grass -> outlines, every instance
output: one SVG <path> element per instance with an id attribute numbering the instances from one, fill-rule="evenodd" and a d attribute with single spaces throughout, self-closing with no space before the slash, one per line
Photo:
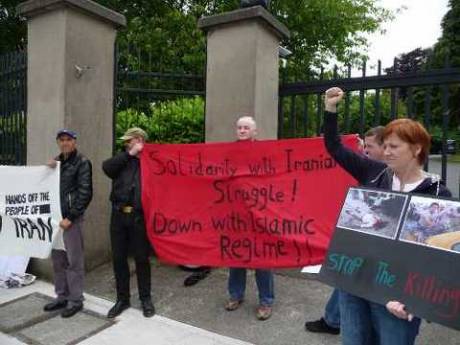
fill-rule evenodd
<path id="1" fill-rule="evenodd" d="M 448 155 L 448 162 L 453 163 L 460 163 L 460 154 L 457 154 L 453 155 Z"/>
<path id="2" fill-rule="evenodd" d="M 448 163 L 460 163 L 460 154 L 457 154 L 453 155 L 447 155 L 447 159 Z M 439 160 L 439 161 L 441 160 L 441 156 L 436 156 L 438 157 L 433 157 L 429 159 Z"/>

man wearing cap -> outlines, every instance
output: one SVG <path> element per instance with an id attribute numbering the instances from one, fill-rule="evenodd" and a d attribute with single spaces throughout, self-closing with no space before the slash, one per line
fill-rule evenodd
<path id="1" fill-rule="evenodd" d="M 117 294 L 117 300 L 114 306 L 108 312 L 108 318 L 113 318 L 117 316 L 130 306 L 130 289 L 129 285 L 130 275 L 128 263 L 128 254 L 132 253 L 135 260 L 139 295 L 144 317 L 152 317 L 156 312 L 151 300 L 151 275 L 149 257 L 151 249 L 145 229 L 141 200 L 140 164 L 139 157 L 147 137 L 146 133 L 140 128 L 129 128 L 121 138 L 126 150 L 103 162 L 103 169 L 106 175 L 113 181 L 110 199 L 112 203 L 111 236 L 112 252 Z"/>
<path id="2" fill-rule="evenodd" d="M 60 226 L 63 230 L 63 238 L 65 250 L 52 250 L 51 256 L 53 265 L 56 299 L 44 306 L 44 311 L 52 311 L 65 308 L 60 315 L 65 318 L 73 316 L 83 308 L 84 251 L 83 246 L 83 233 L 82 229 L 83 215 L 92 198 L 92 163 L 76 149 L 77 134 L 73 130 L 63 129 L 56 134 L 57 144 L 60 150 L 59 156 L 49 162 L 48 167 L 56 168 L 56 161 L 60 161 L 60 194 L 61 210 L 63 218 L 60 222 Z"/>

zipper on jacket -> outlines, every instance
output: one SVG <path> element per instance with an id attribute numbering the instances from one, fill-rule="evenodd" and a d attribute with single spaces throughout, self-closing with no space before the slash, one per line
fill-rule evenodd
<path id="1" fill-rule="evenodd" d="M 69 209 L 71 209 L 72 205 L 71 196 L 71 194 L 68 194 Z"/>

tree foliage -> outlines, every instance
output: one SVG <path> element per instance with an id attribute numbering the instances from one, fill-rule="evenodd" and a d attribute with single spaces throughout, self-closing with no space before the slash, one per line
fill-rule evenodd
<path id="1" fill-rule="evenodd" d="M 460 0 L 449 0 L 449 8 L 443 19 L 441 24 L 442 30 L 442 34 L 437 43 L 432 47 L 423 50 L 420 48 L 408 53 L 398 56 L 397 71 L 401 73 L 408 72 L 413 72 L 421 70 L 436 69 L 452 66 L 453 67 L 460 67 Z M 460 84 L 453 84 L 447 89 L 450 95 L 448 104 L 450 117 L 449 129 L 453 134 L 456 129 L 460 128 Z M 435 88 L 427 92 L 432 92 L 432 107 L 433 123 L 439 127 L 442 122 L 442 88 Z M 424 112 L 425 88 L 419 88 L 414 90 L 416 111 L 420 112 Z M 449 137 L 455 137 L 452 133 Z"/>
<path id="2" fill-rule="evenodd" d="M 433 52 L 432 48 L 423 49 L 419 47 L 407 53 L 400 54 L 395 60 L 394 66 L 385 69 L 386 74 L 399 73 L 403 73 L 418 72 L 426 68 L 427 63 Z"/>
<path id="3" fill-rule="evenodd" d="M 205 35 L 197 26 L 198 19 L 202 17 L 233 10 L 239 8 L 239 0 L 165 0 L 161 1 L 141 0 L 95 0 L 99 3 L 126 15 L 128 27 L 119 33 L 119 41 L 122 47 L 131 49 L 129 55 L 131 64 L 140 63 L 139 56 L 145 66 L 148 62 L 152 70 L 187 71 L 187 72 L 202 71 L 205 61 Z M 291 38 L 283 43 L 294 53 L 288 61 L 290 75 L 304 76 L 310 69 L 334 58 L 340 62 L 350 62 L 357 58 L 361 49 L 367 45 L 365 34 L 377 31 L 381 23 L 391 18 L 391 13 L 378 5 L 378 0 L 272 0 L 270 9 L 274 16 L 287 26 L 291 32 Z M 25 23 L 20 23 L 14 9 L 20 0 L 3 0 L 0 9 L 2 16 L 2 36 L 4 23 L 8 23 L 8 40 L 0 40 L 0 52 L 16 49 L 17 45 L 25 41 Z M 139 51 L 132 48 L 138 47 Z"/>
<path id="4" fill-rule="evenodd" d="M 397 73 L 401 74 L 448 67 L 460 67 L 460 0 L 450 0 L 448 10 L 444 17 L 441 24 L 442 30 L 442 34 L 438 41 L 434 46 L 425 49 L 419 48 L 409 52 L 401 54 L 396 57 L 395 66 L 385 70 L 387 74 Z M 431 93 L 431 106 L 430 112 L 431 122 L 433 126 L 433 136 L 439 140 L 441 129 L 443 112 L 442 101 L 443 87 L 417 87 L 412 89 L 414 114 L 424 115 L 425 111 L 426 94 Z M 448 134 L 449 138 L 455 138 L 460 139 L 457 133 L 460 128 L 460 86 L 458 83 L 449 86 L 447 89 L 449 93 L 449 100 L 448 104 L 450 119 Z M 408 100 L 408 88 L 401 88 L 399 91 L 399 97 L 405 101 Z"/>
<path id="5" fill-rule="evenodd" d="M 377 1 L 369 0 L 302 0 L 298 1 L 281 0 L 272 2 L 272 8 L 275 16 L 291 30 L 291 38 L 284 44 L 294 53 L 288 60 L 288 74 L 293 75 L 295 79 L 302 79 L 311 72 L 313 68 L 329 63 L 333 59 L 343 63 L 352 63 L 361 62 L 361 50 L 368 45 L 366 34 L 377 31 L 383 22 L 389 20 L 392 16 L 390 12 L 378 6 Z"/>
<path id="6" fill-rule="evenodd" d="M 449 61 L 450 65 L 460 67 L 460 0 L 449 0 L 449 9 L 443 18 L 441 25 L 442 29 L 442 35 L 434 47 L 434 59 L 431 63 L 437 66 L 442 66 L 447 59 Z"/>
<path id="7" fill-rule="evenodd" d="M 434 50 L 433 58 L 430 64 L 436 67 L 443 66 L 446 62 L 451 66 L 460 67 L 460 0 L 449 0 L 449 10 L 443 18 L 441 26 L 442 28 L 442 36 L 435 45 L 433 50 Z M 460 129 L 460 85 L 457 84 L 450 87 L 450 96 L 449 105 L 451 120 L 451 126 L 456 126 L 457 129 Z"/>
<path id="8" fill-rule="evenodd" d="M 2 0 L 0 3 L 0 55 L 12 51 L 21 50 L 25 48 L 26 40 L 26 27 L 17 14 L 15 8 L 21 2 L 16 0 Z"/>
<path id="9" fill-rule="evenodd" d="M 423 49 L 419 47 L 407 53 L 403 53 L 398 56 L 395 60 L 393 66 L 385 69 L 386 74 L 390 75 L 393 74 L 404 74 L 409 73 L 420 72 L 428 68 L 428 64 L 433 54 L 433 49 L 429 48 Z M 398 89 L 398 96 L 404 100 L 406 100 L 408 93 L 408 89 L 404 87 Z M 424 89 L 416 88 L 415 93 L 418 99 L 420 99 L 423 103 L 423 97 L 420 97 L 420 91 L 424 92 Z"/>

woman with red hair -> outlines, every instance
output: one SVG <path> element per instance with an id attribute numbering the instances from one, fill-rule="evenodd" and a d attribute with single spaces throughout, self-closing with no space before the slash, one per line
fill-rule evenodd
<path id="1" fill-rule="evenodd" d="M 430 146 L 431 138 L 427 131 L 419 122 L 405 118 L 392 121 L 385 127 L 383 135 L 384 145 L 384 162 L 376 161 L 355 152 L 343 146 L 338 135 L 337 124 L 337 105 L 343 97 L 343 91 L 336 86 L 326 91 L 325 98 L 325 144 L 330 155 L 363 186 L 392 191 L 417 193 L 438 196 L 451 196 L 449 190 L 442 185 L 439 176 L 429 174 L 423 171 L 423 166 L 428 157 Z M 383 305 L 340 291 L 340 307 L 342 342 L 345 345 L 413 345 L 418 332 L 421 320 L 411 314 L 404 304 L 398 301 L 389 301 Z"/>

